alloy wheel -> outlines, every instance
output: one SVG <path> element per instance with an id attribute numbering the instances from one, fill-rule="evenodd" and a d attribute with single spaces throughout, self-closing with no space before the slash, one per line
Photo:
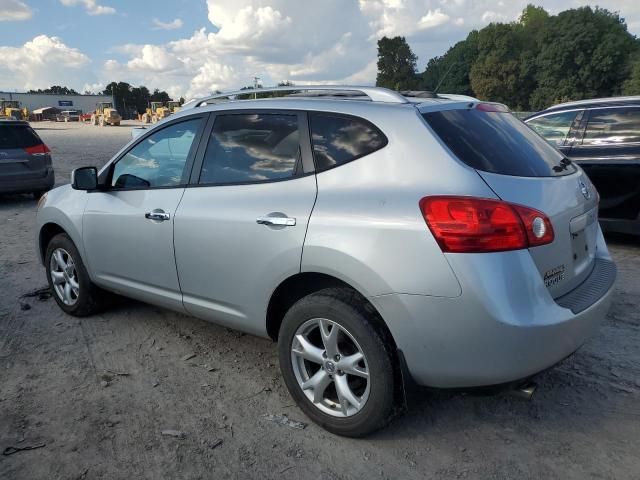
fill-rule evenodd
<path id="1" fill-rule="evenodd" d="M 75 264 L 70 254 L 64 248 L 58 248 L 53 251 L 50 259 L 49 272 L 54 290 L 59 299 L 66 305 L 71 306 L 77 302 L 80 288 Z"/>
<path id="2" fill-rule="evenodd" d="M 368 400 L 370 389 L 369 368 L 364 352 L 356 340 L 345 328 L 334 321 L 322 318 L 314 318 L 303 323 L 296 331 L 291 346 L 291 360 L 294 374 L 300 387 L 307 398 L 322 412 L 335 417 L 350 417 L 362 410 Z"/>

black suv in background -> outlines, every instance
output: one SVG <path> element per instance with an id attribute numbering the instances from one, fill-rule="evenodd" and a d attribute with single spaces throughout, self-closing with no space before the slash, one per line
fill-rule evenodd
<path id="1" fill-rule="evenodd" d="M 26 121 L 1 119 L 0 124 L 0 193 L 33 193 L 34 197 L 38 198 L 45 192 L 51 189 L 54 184 L 54 174 L 50 150 Z"/>
<path id="2" fill-rule="evenodd" d="M 585 100 L 560 104 L 528 117 L 523 121 L 553 144 L 571 160 L 579 164 L 588 175 L 600 194 L 600 221 L 604 230 L 640 235 L 640 96 Z"/>

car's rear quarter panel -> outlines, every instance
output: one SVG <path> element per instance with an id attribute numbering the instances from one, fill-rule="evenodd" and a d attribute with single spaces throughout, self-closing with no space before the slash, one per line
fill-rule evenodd
<path id="1" fill-rule="evenodd" d="M 370 114 L 365 117 L 383 131 L 388 138 L 388 145 L 376 152 L 333 169 L 317 174 L 318 195 L 308 228 L 302 258 L 302 271 L 311 271 L 330 274 L 347 282 L 366 296 L 400 293 L 450 297 L 461 295 L 461 288 L 447 261 L 430 232 L 419 209 L 419 200 L 426 195 L 445 194 L 463 194 L 494 198 L 494 194 L 473 170 L 454 161 L 435 138 L 429 134 L 426 126 L 414 108 L 369 109 Z"/>

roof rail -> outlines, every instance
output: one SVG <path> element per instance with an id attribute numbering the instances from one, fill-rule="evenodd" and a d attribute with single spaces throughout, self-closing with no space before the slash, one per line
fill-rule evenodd
<path id="1" fill-rule="evenodd" d="M 236 100 L 238 95 L 248 95 L 261 93 L 278 92 L 294 92 L 298 98 L 303 91 L 310 92 L 334 92 L 335 96 L 345 96 L 347 92 L 353 92 L 353 96 L 367 96 L 373 102 L 395 103 L 402 104 L 409 103 L 407 99 L 397 92 L 382 87 L 360 86 L 322 85 L 298 85 L 294 86 L 273 87 L 254 89 L 248 89 L 222 93 L 203 98 L 192 100 L 183 105 L 183 109 L 194 108 L 206 105 L 212 103 L 219 103 L 223 101 L 227 101 Z"/>
<path id="2" fill-rule="evenodd" d="M 627 96 L 609 97 L 589 99 L 585 99 L 579 100 L 560 103 L 547 108 L 546 110 L 576 106 L 591 104 L 614 104 L 628 102 L 636 102 L 640 101 L 640 96 L 637 95 L 633 96 Z"/>

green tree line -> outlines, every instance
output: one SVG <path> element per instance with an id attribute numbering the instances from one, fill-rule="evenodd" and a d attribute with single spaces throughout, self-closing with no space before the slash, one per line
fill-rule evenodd
<path id="1" fill-rule="evenodd" d="M 117 108 L 128 109 L 134 109 L 139 113 L 144 113 L 151 102 L 157 101 L 166 103 L 172 99 L 166 91 L 155 89 L 151 92 L 146 86 L 135 87 L 126 82 L 117 82 L 113 81 L 106 86 L 99 94 L 113 96 Z M 63 95 L 76 95 L 80 93 L 65 86 L 54 85 L 45 89 L 29 90 L 28 93 L 39 93 Z M 184 98 L 180 98 L 179 101 L 184 104 Z M 92 92 L 85 92 L 86 95 Z"/>
<path id="2" fill-rule="evenodd" d="M 418 89 L 470 95 L 482 99 L 504 103 L 517 110 L 540 110 L 559 102 L 589 98 L 640 94 L 640 41 L 628 32 L 624 18 L 605 9 L 584 7 L 564 11 L 552 16 L 541 7 L 527 5 L 518 21 L 511 23 L 493 23 L 481 29 L 470 32 L 466 39 L 455 44 L 444 55 L 430 58 L 423 73 L 417 73 L 416 58 L 404 37 L 383 38 L 378 41 L 378 68 L 377 85 L 400 90 Z"/>

